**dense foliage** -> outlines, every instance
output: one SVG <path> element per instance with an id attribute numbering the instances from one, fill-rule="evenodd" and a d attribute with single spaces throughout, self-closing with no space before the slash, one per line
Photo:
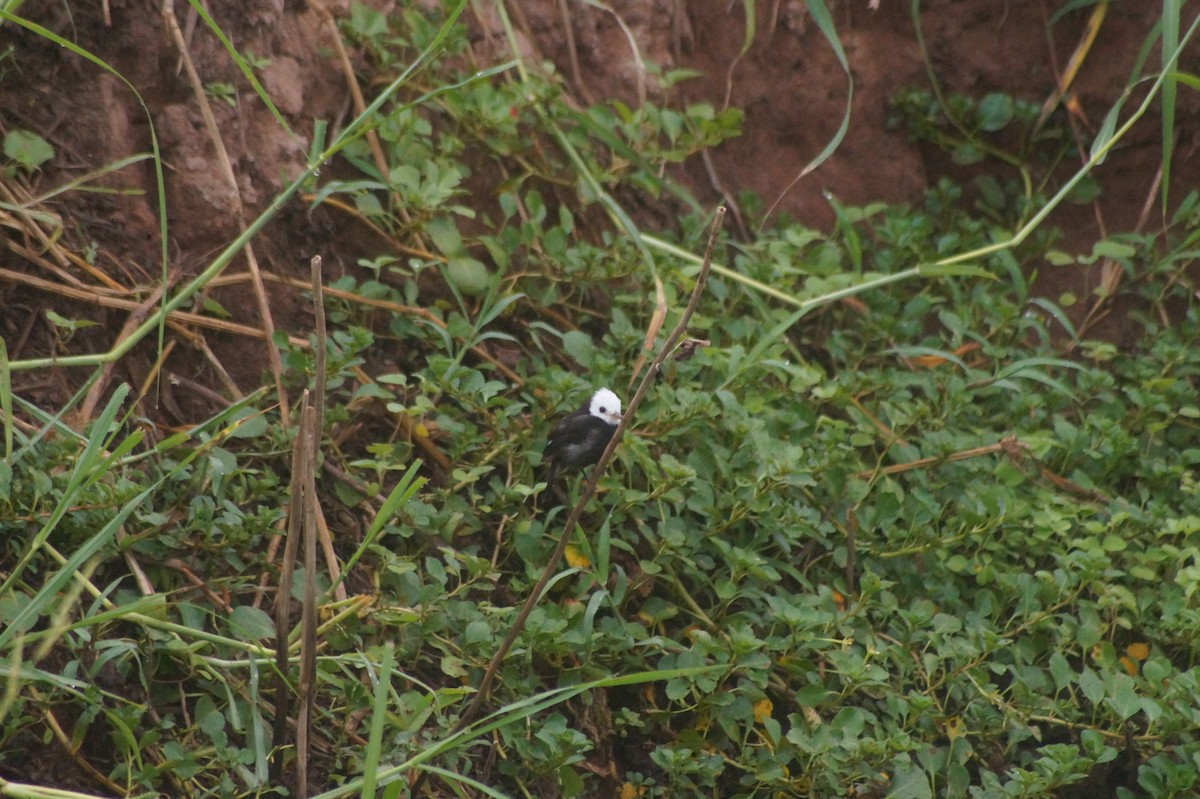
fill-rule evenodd
<path id="1" fill-rule="evenodd" d="M 944 181 L 918 207 L 841 208 L 831 231 L 777 219 L 751 242 L 725 237 L 690 335 L 710 341 L 689 360 L 671 362 L 639 410 L 557 576 L 504 662 L 491 704 L 511 713 L 477 743 L 452 747 L 433 763 L 513 796 L 1048 796 L 1080 784 L 1100 795 L 1190 796 L 1200 773 L 1200 642 L 1199 313 L 1186 267 L 1200 227 L 1200 202 L 1188 196 L 1162 236 L 1116 235 L 1096 247 L 1124 270 L 1127 341 L 1081 339 L 1058 302 L 1038 295 L 1038 270 L 1073 268 L 1048 230 L 973 264 L 993 276 L 908 278 L 830 304 L 805 301 L 1002 240 L 1042 197 L 992 179 L 985 201 L 1015 210 L 1011 217 L 987 212 Z M 321 632 L 314 764 L 329 793 L 364 769 L 362 717 L 373 710 L 379 674 L 388 674 L 382 735 L 370 737 L 382 764 L 399 765 L 445 738 L 555 544 L 566 510 L 538 487 L 537 456 L 554 419 L 604 384 L 627 396 L 662 285 L 669 327 L 691 288 L 696 263 L 651 246 L 603 215 L 639 195 L 687 212 L 663 238 L 699 253 L 709 218 L 661 176 L 665 167 L 738 133 L 738 114 L 702 107 L 571 107 L 556 76 L 524 64 L 525 80 L 468 80 L 461 30 L 435 69 L 378 120 L 389 168 L 382 174 L 363 143 L 349 147 L 339 178 L 312 185 L 316 204 L 337 197 L 408 252 L 368 260 L 327 299 L 331 329 L 328 413 L 322 501 L 341 560 L 358 558 L 347 584 L 370 600 L 329 602 Z M 0 751 L 31 754 L 58 728 L 111 783 L 132 795 L 252 796 L 267 783 L 272 625 L 254 597 L 284 511 L 292 436 L 263 395 L 173 439 L 145 441 L 117 399 L 87 433 L 25 434 L 0 469 L 2 668 L 12 689 L 3 699 Z M 344 30 L 374 54 L 373 68 L 390 78 L 437 33 L 439 24 L 410 9 L 398 24 L 358 7 Z M 379 499 L 414 468 L 427 480 L 395 514 L 377 516 Z M 297 386 L 311 379 L 311 353 L 285 345 L 285 362 Z M 596 682 L 597 688 L 558 695 L 528 719 L 518 712 L 542 692 Z M 467 181 L 493 186 L 490 197 L 467 197 Z M 414 108 L 423 91 L 466 80 Z"/>

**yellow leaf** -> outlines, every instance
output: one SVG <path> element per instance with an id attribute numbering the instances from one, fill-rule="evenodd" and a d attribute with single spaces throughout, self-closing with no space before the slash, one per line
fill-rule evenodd
<path id="1" fill-rule="evenodd" d="M 1149 654 L 1149 646 L 1143 642 L 1133 643 L 1126 647 L 1125 653 L 1131 659 L 1139 662 L 1145 660 Z"/>
<path id="2" fill-rule="evenodd" d="M 765 698 L 754 704 L 754 716 L 755 722 L 761 724 L 767 719 L 771 717 L 773 710 L 773 704 L 769 698 Z"/>
<path id="3" fill-rule="evenodd" d="M 962 737 L 967 732 L 961 716 L 954 715 L 946 718 L 944 722 L 945 731 L 947 736 L 952 742 L 957 739 Z"/>
<path id="4" fill-rule="evenodd" d="M 912 358 L 911 363 L 915 366 L 928 369 L 936 368 L 948 362 L 946 358 L 935 355 L 925 355 Z M 961 357 L 979 348 L 981 345 L 976 342 L 973 342 L 959 347 L 954 351 L 954 355 Z"/>
<path id="5" fill-rule="evenodd" d="M 591 565 L 589 560 L 578 548 L 573 545 L 567 545 L 564 556 L 568 565 L 573 568 L 587 568 Z"/>
<path id="6" fill-rule="evenodd" d="M 644 789 L 638 787 L 629 782 L 626 782 L 622 784 L 619 795 L 619 799 L 635 799 L 643 794 Z"/>
<path id="7" fill-rule="evenodd" d="M 1131 676 L 1137 676 L 1139 670 L 1137 664 L 1132 660 L 1124 656 L 1120 656 L 1118 661 L 1127 673 Z"/>

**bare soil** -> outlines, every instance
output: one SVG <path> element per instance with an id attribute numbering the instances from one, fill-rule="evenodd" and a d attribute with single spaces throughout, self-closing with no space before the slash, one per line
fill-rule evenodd
<path id="1" fill-rule="evenodd" d="M 830 47 L 797 0 L 760 4 L 752 46 L 741 56 L 746 24 L 741 3 L 612 2 L 612 14 L 588 5 L 532 0 L 513 8 L 527 57 L 552 60 L 580 102 L 711 103 L 745 110 L 744 135 L 684 164 L 675 176 L 706 205 L 746 191 L 813 227 L 826 229 L 834 219 L 826 192 L 845 204 L 914 203 L 940 176 L 971 177 L 938 148 L 916 144 L 889 122 L 889 99 L 898 89 L 929 85 L 908 3 L 837 2 L 833 14 L 854 79 L 851 124 L 840 149 L 815 172 L 796 179 L 838 130 L 847 94 L 847 79 Z M 171 280 L 177 285 L 233 239 L 302 167 L 307 143 L 293 140 L 254 95 L 220 43 L 185 4 L 168 17 L 132 0 L 111 0 L 104 4 L 24 3 L 25 17 L 96 54 L 129 82 L 147 106 L 121 79 L 12 22 L 2 27 L 9 52 L 0 64 L 0 127 L 33 129 L 53 143 L 57 157 L 34 176 L 6 178 L 9 202 L 35 197 L 125 157 L 150 151 L 151 118 L 165 159 Z M 979 97 L 995 91 L 1038 103 L 1054 94 L 1056 77 L 1083 34 L 1087 12 L 1069 13 L 1047 33 L 1051 3 L 983 0 L 926 0 L 920 19 L 934 74 L 944 90 Z M 33 239 L 19 217 L 3 227 L 7 245 L 0 254 L 0 330 L 14 359 L 106 350 L 133 317 L 126 307 L 96 307 L 103 281 Z M 334 54 L 331 19 L 315 6 L 298 2 L 216 0 L 208 7 L 239 50 L 269 61 L 261 81 L 295 130 L 310 133 L 314 119 L 343 123 L 351 111 L 345 76 Z M 60 216 L 62 244 L 73 253 L 92 252 L 96 272 L 110 277 L 107 292 L 132 297 L 158 279 L 159 245 L 153 173 L 145 161 L 106 176 L 101 184 L 139 194 L 66 192 L 44 205 Z M 1154 190 L 1162 134 L 1152 113 L 1103 168 L 1099 203 L 1064 207 L 1052 221 L 1067 232 L 1066 247 L 1086 249 L 1107 232 L 1133 229 Z M 1071 90 L 1083 130 L 1093 129 L 1125 87 L 1140 46 L 1156 20 L 1157 4 L 1127 3 L 1112 6 Z M 346 221 L 294 201 L 254 244 L 263 271 L 301 276 L 311 255 L 321 253 L 335 274 L 371 252 L 371 238 Z M 266 347 L 237 333 L 207 332 L 207 353 L 194 337 L 170 356 L 170 373 L 221 391 L 220 369 L 242 389 L 259 381 Z M 1195 100 L 1182 93 L 1174 176 L 1178 196 L 1197 179 Z M 227 156 L 217 153 L 187 75 L 188 59 L 205 85 L 223 81 L 237 88 L 231 102 L 210 101 Z M 54 407 L 64 401 L 80 376 L 40 373 L 19 377 L 16 390 Z M 270 287 L 274 324 L 291 333 L 311 328 L 310 314 L 287 287 Z M 261 310 L 244 282 L 211 295 L 240 323 L 261 329 Z M 1073 269 L 1044 274 L 1039 288 L 1053 298 L 1068 289 L 1085 298 L 1100 279 L 1095 270 Z M 467 15 L 477 52 L 501 54 L 504 43 L 495 15 Z M 660 94 L 637 67 L 637 57 L 667 71 L 686 67 L 702 73 Z M 117 379 L 144 380 L 154 351 L 143 347 L 117 366 Z M 66 341 L 44 318 L 50 308 L 69 318 L 99 322 Z M 212 409 L 189 390 L 173 403 L 179 423 Z M 674 210 L 647 206 L 633 210 L 648 229 L 668 224 Z M 76 299 L 34 284 L 35 279 L 73 285 L 86 294 Z M 333 17 L 348 14 L 349 0 L 328 3 Z M 1120 338 L 1119 320 L 1106 333 Z"/>

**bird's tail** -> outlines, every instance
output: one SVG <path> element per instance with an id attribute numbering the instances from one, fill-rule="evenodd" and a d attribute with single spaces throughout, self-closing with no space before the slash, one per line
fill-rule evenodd
<path id="1" fill-rule="evenodd" d="M 555 495 L 552 490 L 556 484 L 562 471 L 561 464 L 553 460 L 547 463 L 543 463 L 535 469 L 535 475 L 539 482 L 545 481 L 545 486 L 534 495 L 535 501 L 535 510 L 539 507 L 543 496 L 548 494 L 551 500 Z"/>

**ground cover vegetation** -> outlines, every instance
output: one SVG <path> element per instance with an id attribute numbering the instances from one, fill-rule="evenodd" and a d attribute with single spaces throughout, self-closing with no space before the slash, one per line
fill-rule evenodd
<path id="1" fill-rule="evenodd" d="M 929 85 L 896 96 L 895 124 L 981 170 L 968 185 L 941 181 L 915 206 L 835 206 L 837 224 L 821 231 L 768 211 L 761 198 L 736 197 L 752 239 L 724 227 L 688 335 L 703 342 L 655 376 L 549 584 L 500 665 L 481 717 L 459 732 L 458 719 L 555 547 L 578 481 L 539 494 L 538 454 L 553 421 L 605 384 L 627 399 L 691 294 L 713 214 L 670 180 L 670 166 L 740 134 L 738 111 L 704 106 L 577 104 L 552 69 L 523 60 L 509 19 L 510 61 L 479 63 L 453 4 L 408 4 L 391 18 L 362 5 L 339 23 L 346 42 L 368 53 L 369 85 L 384 87 L 354 125 L 313 145 L 310 169 L 287 190 L 311 207 L 333 205 L 385 243 L 323 293 L 327 333 L 277 333 L 282 379 L 196 426 L 162 435 L 127 411 L 133 386 L 112 387 L 85 429 L 68 424 L 73 407 L 39 408 L 5 385 L 0 497 L 1 796 L 276 796 L 304 750 L 309 796 L 403 796 L 418 772 L 433 795 L 682 797 L 849 796 L 930 797 L 1191 796 L 1200 782 L 1200 479 L 1200 322 L 1192 265 L 1200 232 L 1200 194 L 1172 189 L 1154 233 L 1114 231 L 1081 257 L 1063 252 L 1048 212 L 1099 191 L 1091 176 L 1130 121 L 1197 79 L 1160 67 L 1191 34 L 1170 2 L 1147 58 L 1079 159 L 1067 122 L 1005 95 L 946 97 Z M 317 644 L 307 688 L 294 660 L 279 672 L 271 607 L 293 472 L 300 391 L 307 387 L 326 403 L 316 489 L 341 577 L 310 560 L 290 591 L 298 606 L 308 585 L 321 604 L 311 643 L 291 616 L 290 651 Z M 272 751 L 280 679 L 312 702 L 304 744 Z M 1093 297 L 1039 293 L 1043 273 L 1104 261 L 1114 278 Z M 1107 307 L 1120 298 L 1135 336 L 1119 343 L 1090 337 L 1071 306 Z M 20 180 L 47 154 L 35 131 L 5 140 L 6 180 Z M 676 226 L 639 230 L 628 209 L 651 201 L 679 210 Z"/>

